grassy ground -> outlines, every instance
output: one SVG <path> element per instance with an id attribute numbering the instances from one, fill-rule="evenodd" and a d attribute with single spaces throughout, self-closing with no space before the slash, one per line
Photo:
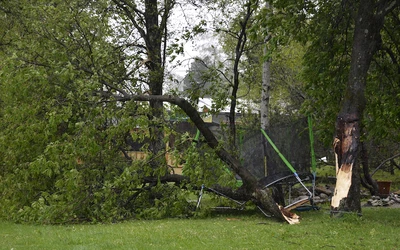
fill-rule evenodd
<path id="1" fill-rule="evenodd" d="M 237 214 L 218 214 L 206 219 L 135 221 L 113 224 L 83 225 L 54 226 L 46 225 L 24 225 L 5 222 L 0 222 L 0 249 L 147 249 L 268 249 L 399 249 L 398 237 L 400 225 L 400 209 L 384 208 L 364 208 L 362 217 L 348 214 L 341 218 L 330 218 L 327 209 L 299 213 L 303 218 L 300 225 L 289 225 L 261 216 L 259 212 L 248 214 L 242 212 Z"/>

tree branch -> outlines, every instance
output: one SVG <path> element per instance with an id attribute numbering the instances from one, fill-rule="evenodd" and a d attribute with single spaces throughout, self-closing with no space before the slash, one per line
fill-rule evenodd
<path id="1" fill-rule="evenodd" d="M 384 164 L 389 161 L 398 157 L 400 157 L 400 153 L 398 154 L 397 154 L 387 159 L 380 163 L 382 164 L 378 165 L 378 167 L 372 172 L 371 176 L 373 176 L 382 166 Z"/>
<path id="2" fill-rule="evenodd" d="M 124 0 L 119 1 L 117 0 L 112 0 L 125 14 L 131 21 L 133 25 L 138 31 L 143 39 L 144 38 L 146 37 L 146 33 L 145 30 L 140 27 L 131 11 L 130 11 L 129 7 L 130 8 L 136 13 L 142 16 L 145 14 L 139 10 L 133 5 Z"/>

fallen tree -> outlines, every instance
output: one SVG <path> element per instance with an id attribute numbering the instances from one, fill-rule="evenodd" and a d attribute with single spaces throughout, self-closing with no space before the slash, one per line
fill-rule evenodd
<path id="1" fill-rule="evenodd" d="M 176 105 L 184 111 L 204 137 L 209 147 L 216 151 L 217 156 L 229 166 L 235 174 L 241 177 L 243 185 L 238 192 L 242 198 L 251 200 L 258 206 L 275 217 L 280 220 L 286 221 L 291 224 L 299 223 L 299 216 L 292 213 L 276 203 L 273 199 L 271 190 L 267 188 L 265 189 L 258 181 L 241 163 L 237 158 L 233 156 L 222 147 L 210 129 L 208 128 L 198 112 L 186 99 L 175 96 L 151 95 L 132 95 L 125 93 L 122 95 L 111 95 L 107 92 L 99 92 L 103 97 L 112 98 L 116 101 L 122 102 L 131 101 L 137 101 L 148 102 L 152 101 L 167 102 Z M 172 175 L 170 180 L 177 181 L 177 175 Z M 169 180 L 168 176 L 164 176 L 163 180 Z"/>

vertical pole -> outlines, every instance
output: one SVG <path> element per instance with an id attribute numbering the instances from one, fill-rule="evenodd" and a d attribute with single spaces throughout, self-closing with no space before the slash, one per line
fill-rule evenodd
<path id="1" fill-rule="evenodd" d="M 313 128 L 313 124 L 311 116 L 309 114 L 308 119 L 309 134 L 310 142 L 311 160 L 312 173 L 313 177 L 312 185 L 313 187 L 313 198 L 315 195 L 315 190 L 316 172 L 316 159 L 314 149 L 314 143 Z"/>

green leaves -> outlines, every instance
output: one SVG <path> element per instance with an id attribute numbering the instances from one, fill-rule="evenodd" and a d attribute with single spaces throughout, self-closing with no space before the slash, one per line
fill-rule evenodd
<path id="1" fill-rule="evenodd" d="M 103 193 L 103 188 L 117 177 L 127 163 L 111 142 L 126 133 L 126 127 L 112 129 L 111 137 L 107 137 L 106 132 L 111 120 L 122 116 L 113 114 L 118 108 L 115 104 L 103 105 L 92 92 L 103 88 L 100 82 L 111 77 L 122 68 L 112 64 L 118 57 L 111 59 L 115 54 L 111 45 L 102 37 L 94 36 L 105 30 L 105 24 L 94 22 L 100 18 L 73 6 L 78 3 L 61 1 L 56 5 L 49 5 L 39 2 L 35 2 L 13 9 L 16 16 L 9 16 L 21 25 L 10 26 L 10 38 L 13 42 L 8 44 L 6 52 L 0 54 L 2 58 L 0 63 L 1 73 L 0 95 L 1 105 L 0 116 L 1 120 L 0 143 L 1 156 L 0 215 L 19 221 L 33 221 L 49 223 L 62 223 L 80 220 L 106 219 L 107 209 L 94 214 L 90 208 L 96 206 L 101 207 L 106 195 L 116 197 L 110 201 L 117 202 L 117 193 L 112 189 L 107 193 Z M 13 39 L 21 35 L 24 39 Z M 106 106 L 111 108 L 104 112 Z"/>

